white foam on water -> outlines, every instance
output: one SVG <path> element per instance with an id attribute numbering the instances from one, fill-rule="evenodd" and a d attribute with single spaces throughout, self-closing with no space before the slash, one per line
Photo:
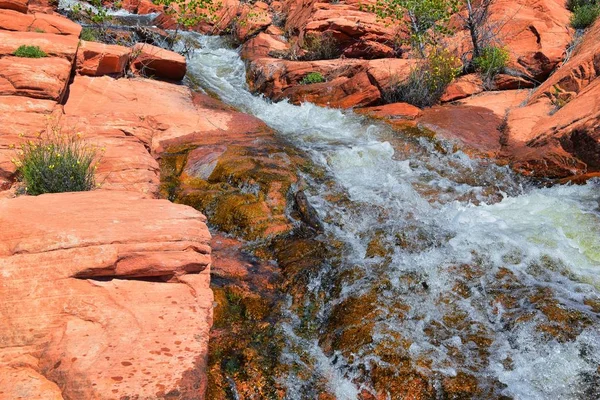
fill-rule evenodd
<path id="1" fill-rule="evenodd" d="M 319 107 L 308 103 L 294 105 L 286 101 L 275 103 L 247 91 L 244 63 L 235 50 L 227 49 L 222 39 L 195 35 L 202 46 L 189 60 L 189 71 L 208 90 L 215 92 L 226 102 L 261 119 L 283 136 L 308 153 L 314 162 L 325 168 L 352 201 L 353 207 L 341 207 L 328 201 L 319 188 L 308 193 L 309 200 L 323 219 L 326 231 L 348 245 L 341 268 L 363 268 L 366 277 L 344 285 L 339 298 L 327 299 L 329 308 L 346 298 L 368 291 L 387 278 L 390 286 L 379 291 L 380 308 L 388 318 L 378 322 L 374 342 L 391 337 L 388 332 L 398 332 L 412 341 L 410 355 L 434 354 L 432 371 L 454 376 L 461 368 L 486 376 L 491 376 L 508 386 L 502 392 L 517 399 L 584 398 L 584 377 L 595 370 L 600 359 L 600 321 L 582 302 L 585 297 L 598 298 L 600 259 L 600 215 L 598 208 L 600 185 L 594 181 L 582 186 L 562 186 L 544 189 L 523 187 L 508 170 L 482 160 L 471 160 L 462 152 L 440 152 L 426 139 L 404 139 L 395 137 L 388 128 L 347 111 Z M 533 309 L 534 318 L 511 331 L 506 329 L 502 304 L 491 304 L 487 286 L 491 285 L 499 268 L 508 268 L 527 287 L 550 288 L 561 303 L 585 313 L 594 324 L 573 341 L 562 343 L 549 339 L 533 328 L 546 317 Z M 433 344 L 425 329 L 443 318 L 452 307 L 464 311 L 473 327 L 478 324 L 495 336 L 488 365 L 469 364 L 469 346 L 457 332 L 441 343 Z M 298 338 L 293 322 L 283 327 L 290 341 L 302 344 L 311 356 L 314 368 L 330 382 L 330 390 L 340 399 L 356 399 L 358 384 L 349 364 L 344 368 L 325 355 L 316 342 Z M 462 265 L 477 264 L 484 267 L 483 276 L 469 283 L 470 296 L 441 306 L 438 299 L 449 293 L 457 279 L 451 268 Z M 407 235 L 417 249 L 394 248 L 389 265 L 381 271 L 382 258 L 364 258 L 369 241 L 377 231 L 383 231 L 384 239 L 393 242 L 400 235 Z M 408 289 L 401 278 L 406 272 L 420 276 L 428 290 Z M 401 319 L 397 310 L 385 307 L 399 297 L 411 307 Z M 354 365 L 380 361 L 366 349 L 355 357 Z M 460 346 L 467 355 L 466 365 L 457 364 L 449 350 Z M 311 290 L 323 289 L 324 276 L 331 271 L 324 271 L 309 283 Z M 402 152 L 393 140 L 410 140 L 410 151 Z M 290 399 L 303 397 L 290 381 L 288 385 Z M 503 363 L 509 356 L 514 366 L 507 370 Z"/>

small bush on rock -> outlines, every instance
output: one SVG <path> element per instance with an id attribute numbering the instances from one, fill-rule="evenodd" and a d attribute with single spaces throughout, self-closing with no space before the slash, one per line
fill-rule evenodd
<path id="1" fill-rule="evenodd" d="M 30 140 L 22 144 L 19 150 L 17 159 L 13 160 L 26 187 L 26 193 L 33 195 L 38 195 L 46 193 L 54 193 L 84 191 L 92 190 L 95 185 L 94 175 L 97 159 L 97 149 L 86 144 L 76 135 L 66 135 L 54 128 L 50 133 L 44 135 L 35 141 Z"/>
<path id="2" fill-rule="evenodd" d="M 18 57 L 33 58 L 40 58 L 47 57 L 47 54 L 42 50 L 41 50 L 39 46 L 35 46 L 21 45 L 14 53 L 14 55 Z"/>
<path id="3" fill-rule="evenodd" d="M 460 60 L 449 52 L 445 50 L 434 50 L 415 68 L 411 72 L 407 81 L 394 86 L 391 90 L 384 94 L 384 99 L 388 102 L 406 102 L 419 107 L 425 107 L 433 105 L 438 102 L 445 89 L 460 72 Z"/>
<path id="4" fill-rule="evenodd" d="M 575 11 L 576 8 L 586 5 L 595 4 L 595 0 L 567 0 L 567 8 L 571 11 Z"/>
<path id="5" fill-rule="evenodd" d="M 585 4 L 580 6 L 576 6 L 571 17 L 571 26 L 576 29 L 584 29 L 588 27 L 593 24 L 600 14 L 600 5 L 596 4 Z"/>
<path id="6" fill-rule="evenodd" d="M 305 55 L 301 58 L 304 60 L 321 60 L 334 59 L 340 56 L 340 51 L 336 40 L 329 32 L 319 34 L 307 34 L 304 39 L 302 49 L 306 51 Z"/>
<path id="7" fill-rule="evenodd" d="M 82 40 L 92 42 L 97 42 L 101 41 L 99 39 L 100 35 L 97 29 L 96 29 L 89 27 L 83 27 L 81 31 L 80 38 Z"/>
<path id="8" fill-rule="evenodd" d="M 310 72 L 299 82 L 304 85 L 319 83 L 325 82 L 325 79 L 320 72 Z"/>
<path id="9" fill-rule="evenodd" d="M 490 79 L 499 73 L 503 71 L 507 64 L 509 59 L 509 52 L 504 48 L 492 46 L 489 46 L 482 49 L 480 56 L 474 59 L 474 64 L 480 72 L 485 78 Z"/>

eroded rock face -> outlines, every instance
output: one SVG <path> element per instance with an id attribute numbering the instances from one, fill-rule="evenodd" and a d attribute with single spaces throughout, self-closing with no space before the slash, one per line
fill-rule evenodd
<path id="1" fill-rule="evenodd" d="M 184 57 L 179 54 L 151 45 L 144 43 L 138 43 L 132 47 L 131 66 L 133 72 L 146 76 L 154 76 L 165 79 L 176 81 L 180 81 L 185 76 L 186 70 L 186 62 Z"/>
<path id="2" fill-rule="evenodd" d="M 79 36 L 82 29 L 80 25 L 61 16 L 35 12 L 31 14 L 24 14 L 20 12 L 9 9 L 0 9 L 0 29 L 11 31 L 30 32 L 55 34 Z"/>
<path id="3" fill-rule="evenodd" d="M 252 89 L 264 93 L 275 100 L 282 100 L 287 98 L 294 103 L 309 101 L 320 105 L 341 108 L 370 105 L 379 101 L 381 94 L 376 86 L 372 84 L 367 73 L 367 63 L 357 60 L 329 60 L 306 62 L 294 61 L 266 58 L 262 58 L 253 61 L 249 71 L 249 81 Z M 309 73 L 319 73 L 325 81 L 321 83 L 304 84 L 303 80 Z"/>
<path id="4" fill-rule="evenodd" d="M 600 46 L 597 41 L 597 36 L 600 32 L 600 25 L 597 21 L 590 29 L 570 59 L 536 90 L 525 105 L 512 111 L 508 116 L 508 127 L 507 142 L 516 152 L 515 166 L 520 170 L 539 176 L 564 177 L 572 175 L 599 171 L 600 159 L 598 148 L 600 113 L 598 102 L 600 94 L 600 81 L 598 77 L 600 70 Z"/>
<path id="5" fill-rule="evenodd" d="M 190 208 L 157 200 L 144 200 L 139 194 L 103 191 L 22 197 L 0 201 L 0 223 L 13 229 L 4 230 L 0 252 L 0 267 L 3 277 L 0 293 L 3 301 L 0 307 L 3 323 L 0 329 L 0 369 L 4 371 L 0 380 L 0 392 L 6 398 L 87 398 L 110 399 L 126 396 L 163 397 L 175 393 L 190 399 L 204 398 L 202 374 L 206 361 L 208 332 L 212 319 L 212 293 L 209 288 L 210 238 L 203 215 Z"/>
<path id="6" fill-rule="evenodd" d="M 131 51 L 129 48 L 121 46 L 104 44 L 95 42 L 81 41 L 77 56 L 76 68 L 78 73 L 84 75 L 98 76 L 105 75 L 122 76 L 125 72 L 128 64 Z"/>

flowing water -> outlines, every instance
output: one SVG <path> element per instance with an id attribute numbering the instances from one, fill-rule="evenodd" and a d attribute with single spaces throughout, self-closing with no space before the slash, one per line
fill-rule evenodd
<path id="1" fill-rule="evenodd" d="M 475 377 L 480 388 L 470 393 L 481 398 L 504 396 L 522 399 L 591 399 L 599 396 L 596 388 L 600 354 L 600 322 L 595 305 L 599 298 L 600 234 L 599 186 L 595 181 L 583 186 L 532 187 L 505 169 L 484 160 L 472 160 L 448 144 L 393 132 L 388 128 L 352 113 L 305 104 L 273 103 L 247 91 L 244 64 L 235 50 L 227 48 L 221 38 L 196 36 L 202 47 L 189 58 L 189 71 L 205 89 L 217 94 L 223 101 L 257 117 L 311 157 L 314 162 L 325 168 L 337 185 L 324 186 L 307 177 L 309 202 L 315 208 L 324 224 L 324 235 L 343 244 L 340 260 L 323 265 L 321 271 L 310 278 L 307 301 L 317 302 L 314 322 L 320 328 L 307 335 L 302 328 L 306 324 L 291 305 L 281 326 L 288 342 L 281 362 L 293 366 L 282 380 L 288 399 L 316 398 L 313 387 L 319 385 L 339 399 L 357 399 L 360 392 L 379 392 L 370 376 L 385 369 L 395 379 L 405 373 L 407 358 L 412 371 L 428 378 L 435 393 L 442 393 L 448 377 Z M 334 321 L 351 324 L 358 318 L 350 344 L 321 337 L 329 335 L 338 338 L 346 326 L 336 326 Z M 336 200 L 340 191 L 347 197 L 341 205 Z M 338 316 L 346 311 L 363 313 L 355 316 Z M 387 385 L 388 397 L 396 398 Z M 368 339 L 359 336 L 367 331 Z"/>
<path id="2" fill-rule="evenodd" d="M 408 376 L 427 377 L 430 393 L 448 393 L 448 378 L 475 377 L 478 387 L 469 395 L 482 398 L 505 396 L 521 399 L 598 399 L 597 378 L 600 361 L 600 321 L 597 315 L 600 284 L 600 235 L 599 184 L 593 181 L 583 186 L 532 187 L 506 169 L 484 160 L 472 160 L 447 144 L 420 137 L 395 133 L 387 127 L 352 113 L 305 104 L 274 103 L 247 92 L 244 61 L 219 38 L 196 36 L 202 47 L 189 58 L 189 72 L 205 89 L 217 94 L 223 101 L 257 117 L 311 157 L 313 162 L 325 168 L 336 185 L 322 185 L 306 176 L 308 199 L 323 222 L 324 236 L 343 244 L 339 259 L 325 264 L 311 277 L 306 289 L 317 328 L 306 335 L 306 322 L 290 302 L 281 325 L 287 343 L 281 362 L 290 366 L 287 375 L 279 378 L 289 399 L 316 398 L 315 386 L 321 387 L 339 399 L 358 399 L 361 392 L 384 393 L 396 399 L 388 381 L 372 377 L 383 372 L 409 386 Z M 342 192 L 346 200 L 336 201 Z"/>

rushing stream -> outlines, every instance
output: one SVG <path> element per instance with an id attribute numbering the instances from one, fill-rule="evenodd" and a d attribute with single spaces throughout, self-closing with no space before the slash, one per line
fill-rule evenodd
<path id="1" fill-rule="evenodd" d="M 390 360 L 389 352 L 411 361 L 416 371 L 432 379 L 435 390 L 446 379 L 463 373 L 478 378 L 481 398 L 503 395 L 521 399 L 593 399 L 600 395 L 596 388 L 600 354 L 600 322 L 593 306 L 598 300 L 600 257 L 600 221 L 598 184 L 536 188 L 519 181 L 509 170 L 481 160 L 473 161 L 461 152 L 453 152 L 451 146 L 416 137 L 399 137 L 388 128 L 348 112 L 304 104 L 274 103 L 246 91 L 245 65 L 235 50 L 228 49 L 219 38 L 197 36 L 202 47 L 189 58 L 189 72 L 225 102 L 259 118 L 325 168 L 339 187 L 322 187 L 309 179 L 308 199 L 324 223 L 325 235 L 344 244 L 340 262 L 326 264 L 309 282 L 310 301 L 318 302 L 317 324 L 327 327 L 332 319 L 353 320 L 334 313 L 346 310 L 367 311 L 358 325 L 350 351 L 322 349 L 324 328 L 309 336 L 301 333 L 302 319 L 291 310 L 282 326 L 289 344 L 281 362 L 295 366 L 283 381 L 290 399 L 317 398 L 312 388 L 318 381 L 339 399 L 356 399 L 361 390 L 373 391 L 366 376 L 382 368 L 402 375 L 401 367 Z M 337 205 L 331 192 L 337 190 L 345 192 L 349 201 Z M 371 304 L 341 308 L 350 299 Z M 359 335 L 368 326 L 369 340 L 363 340 Z M 561 333 L 561 322 L 574 329 Z M 512 300 L 504 301 L 507 292 Z"/>

